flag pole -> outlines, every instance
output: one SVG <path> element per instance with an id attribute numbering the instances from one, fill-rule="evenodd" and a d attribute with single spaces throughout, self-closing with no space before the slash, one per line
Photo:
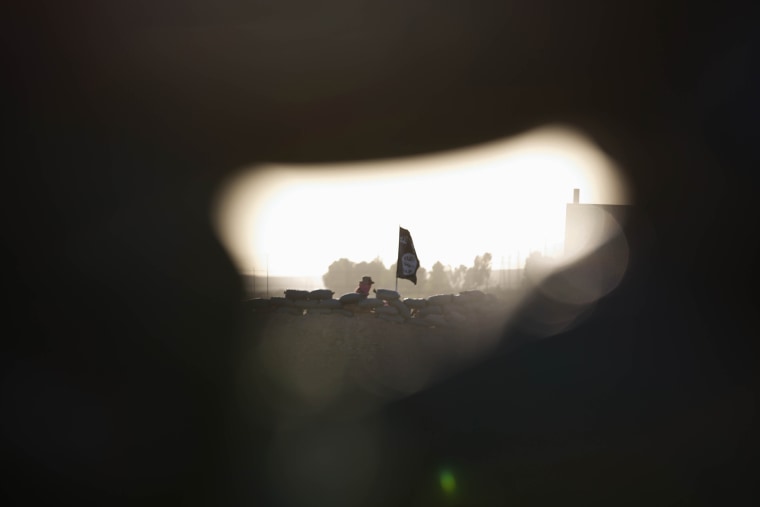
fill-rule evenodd
<path id="1" fill-rule="evenodd" d="M 398 275 L 397 277 L 398 271 L 398 260 L 399 262 L 398 255 L 398 250 L 397 252 L 397 263 L 395 277 L 395 291 L 398 292 Z M 398 231 L 400 231 L 401 227 L 399 222 L 398 227 Z M 397 244 L 397 250 L 401 246 Z M 397 236 L 398 236 L 398 232 L 397 232 Z"/>

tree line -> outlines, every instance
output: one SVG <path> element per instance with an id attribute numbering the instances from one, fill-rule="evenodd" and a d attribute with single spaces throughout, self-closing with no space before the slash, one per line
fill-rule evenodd
<path id="1" fill-rule="evenodd" d="M 409 297 L 425 297 L 435 294 L 455 293 L 467 290 L 487 290 L 491 272 L 492 254 L 487 252 L 480 256 L 476 256 L 471 266 L 460 265 L 454 268 L 437 261 L 428 272 L 423 266 L 417 270 L 417 285 L 404 279 L 398 279 L 398 291 Z M 354 292 L 363 276 L 370 276 L 375 282 L 374 288 L 396 288 L 396 262 L 387 268 L 379 258 L 370 261 L 354 262 L 346 258 L 342 258 L 332 263 L 322 278 L 324 286 L 340 294 Z"/>

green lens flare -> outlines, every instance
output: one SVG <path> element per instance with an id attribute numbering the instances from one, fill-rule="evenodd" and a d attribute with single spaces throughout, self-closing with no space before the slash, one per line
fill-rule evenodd
<path id="1" fill-rule="evenodd" d="M 441 487 L 446 494 L 450 494 L 453 493 L 456 487 L 456 482 L 454 477 L 452 473 L 447 470 L 443 470 L 440 475 L 440 481 Z"/>

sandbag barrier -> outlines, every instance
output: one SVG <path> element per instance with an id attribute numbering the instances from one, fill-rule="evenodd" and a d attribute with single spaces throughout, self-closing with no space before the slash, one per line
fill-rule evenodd
<path id="1" fill-rule="evenodd" d="M 374 297 L 366 297 L 356 293 L 346 293 L 335 299 L 333 290 L 321 289 L 310 291 L 289 289 L 284 292 L 285 297 L 257 298 L 244 301 L 245 308 L 254 312 L 277 313 L 302 317 L 312 315 L 337 315 L 353 318 L 375 318 L 395 323 L 429 327 L 456 326 L 464 326 L 498 312 L 501 307 L 496 297 L 478 290 L 464 291 L 457 294 L 438 294 L 425 298 L 410 298 L 402 299 L 397 291 L 386 289 L 377 289 Z"/>

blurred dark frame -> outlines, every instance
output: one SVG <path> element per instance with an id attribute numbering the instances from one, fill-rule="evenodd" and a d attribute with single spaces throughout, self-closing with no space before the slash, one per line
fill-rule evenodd
<path id="1" fill-rule="evenodd" d="M 262 497 L 266 505 L 286 504 L 269 485 L 265 460 L 249 457 L 267 449 L 273 430 L 264 414 L 246 412 L 235 395 L 234 363 L 248 329 L 239 309 L 240 280 L 210 227 L 209 208 L 216 185 L 239 167 L 260 161 L 325 162 L 428 153 L 506 137 L 546 123 L 562 122 L 580 128 L 622 166 L 633 185 L 636 269 L 584 324 L 563 335 L 499 355 L 431 390 L 389 406 L 381 417 L 391 430 L 388 459 L 366 504 L 425 505 L 439 501 L 421 486 L 439 461 L 467 463 L 481 489 L 460 502 L 472 505 L 516 501 L 523 505 L 581 498 L 587 503 L 736 505 L 756 499 L 755 369 L 757 361 L 754 263 L 757 258 L 753 174 L 757 164 L 758 33 L 755 12 L 748 3 L 636 2 L 326 2 L 197 2 L 60 2 L 43 7 L 17 2 L 3 7 L 2 38 L 5 58 L 4 243 L 10 277 L 6 284 L 7 331 L 2 353 L 3 492 L 13 505 L 48 502 L 237 505 Z M 328 421 L 315 421 L 314 433 L 337 431 Z"/>

